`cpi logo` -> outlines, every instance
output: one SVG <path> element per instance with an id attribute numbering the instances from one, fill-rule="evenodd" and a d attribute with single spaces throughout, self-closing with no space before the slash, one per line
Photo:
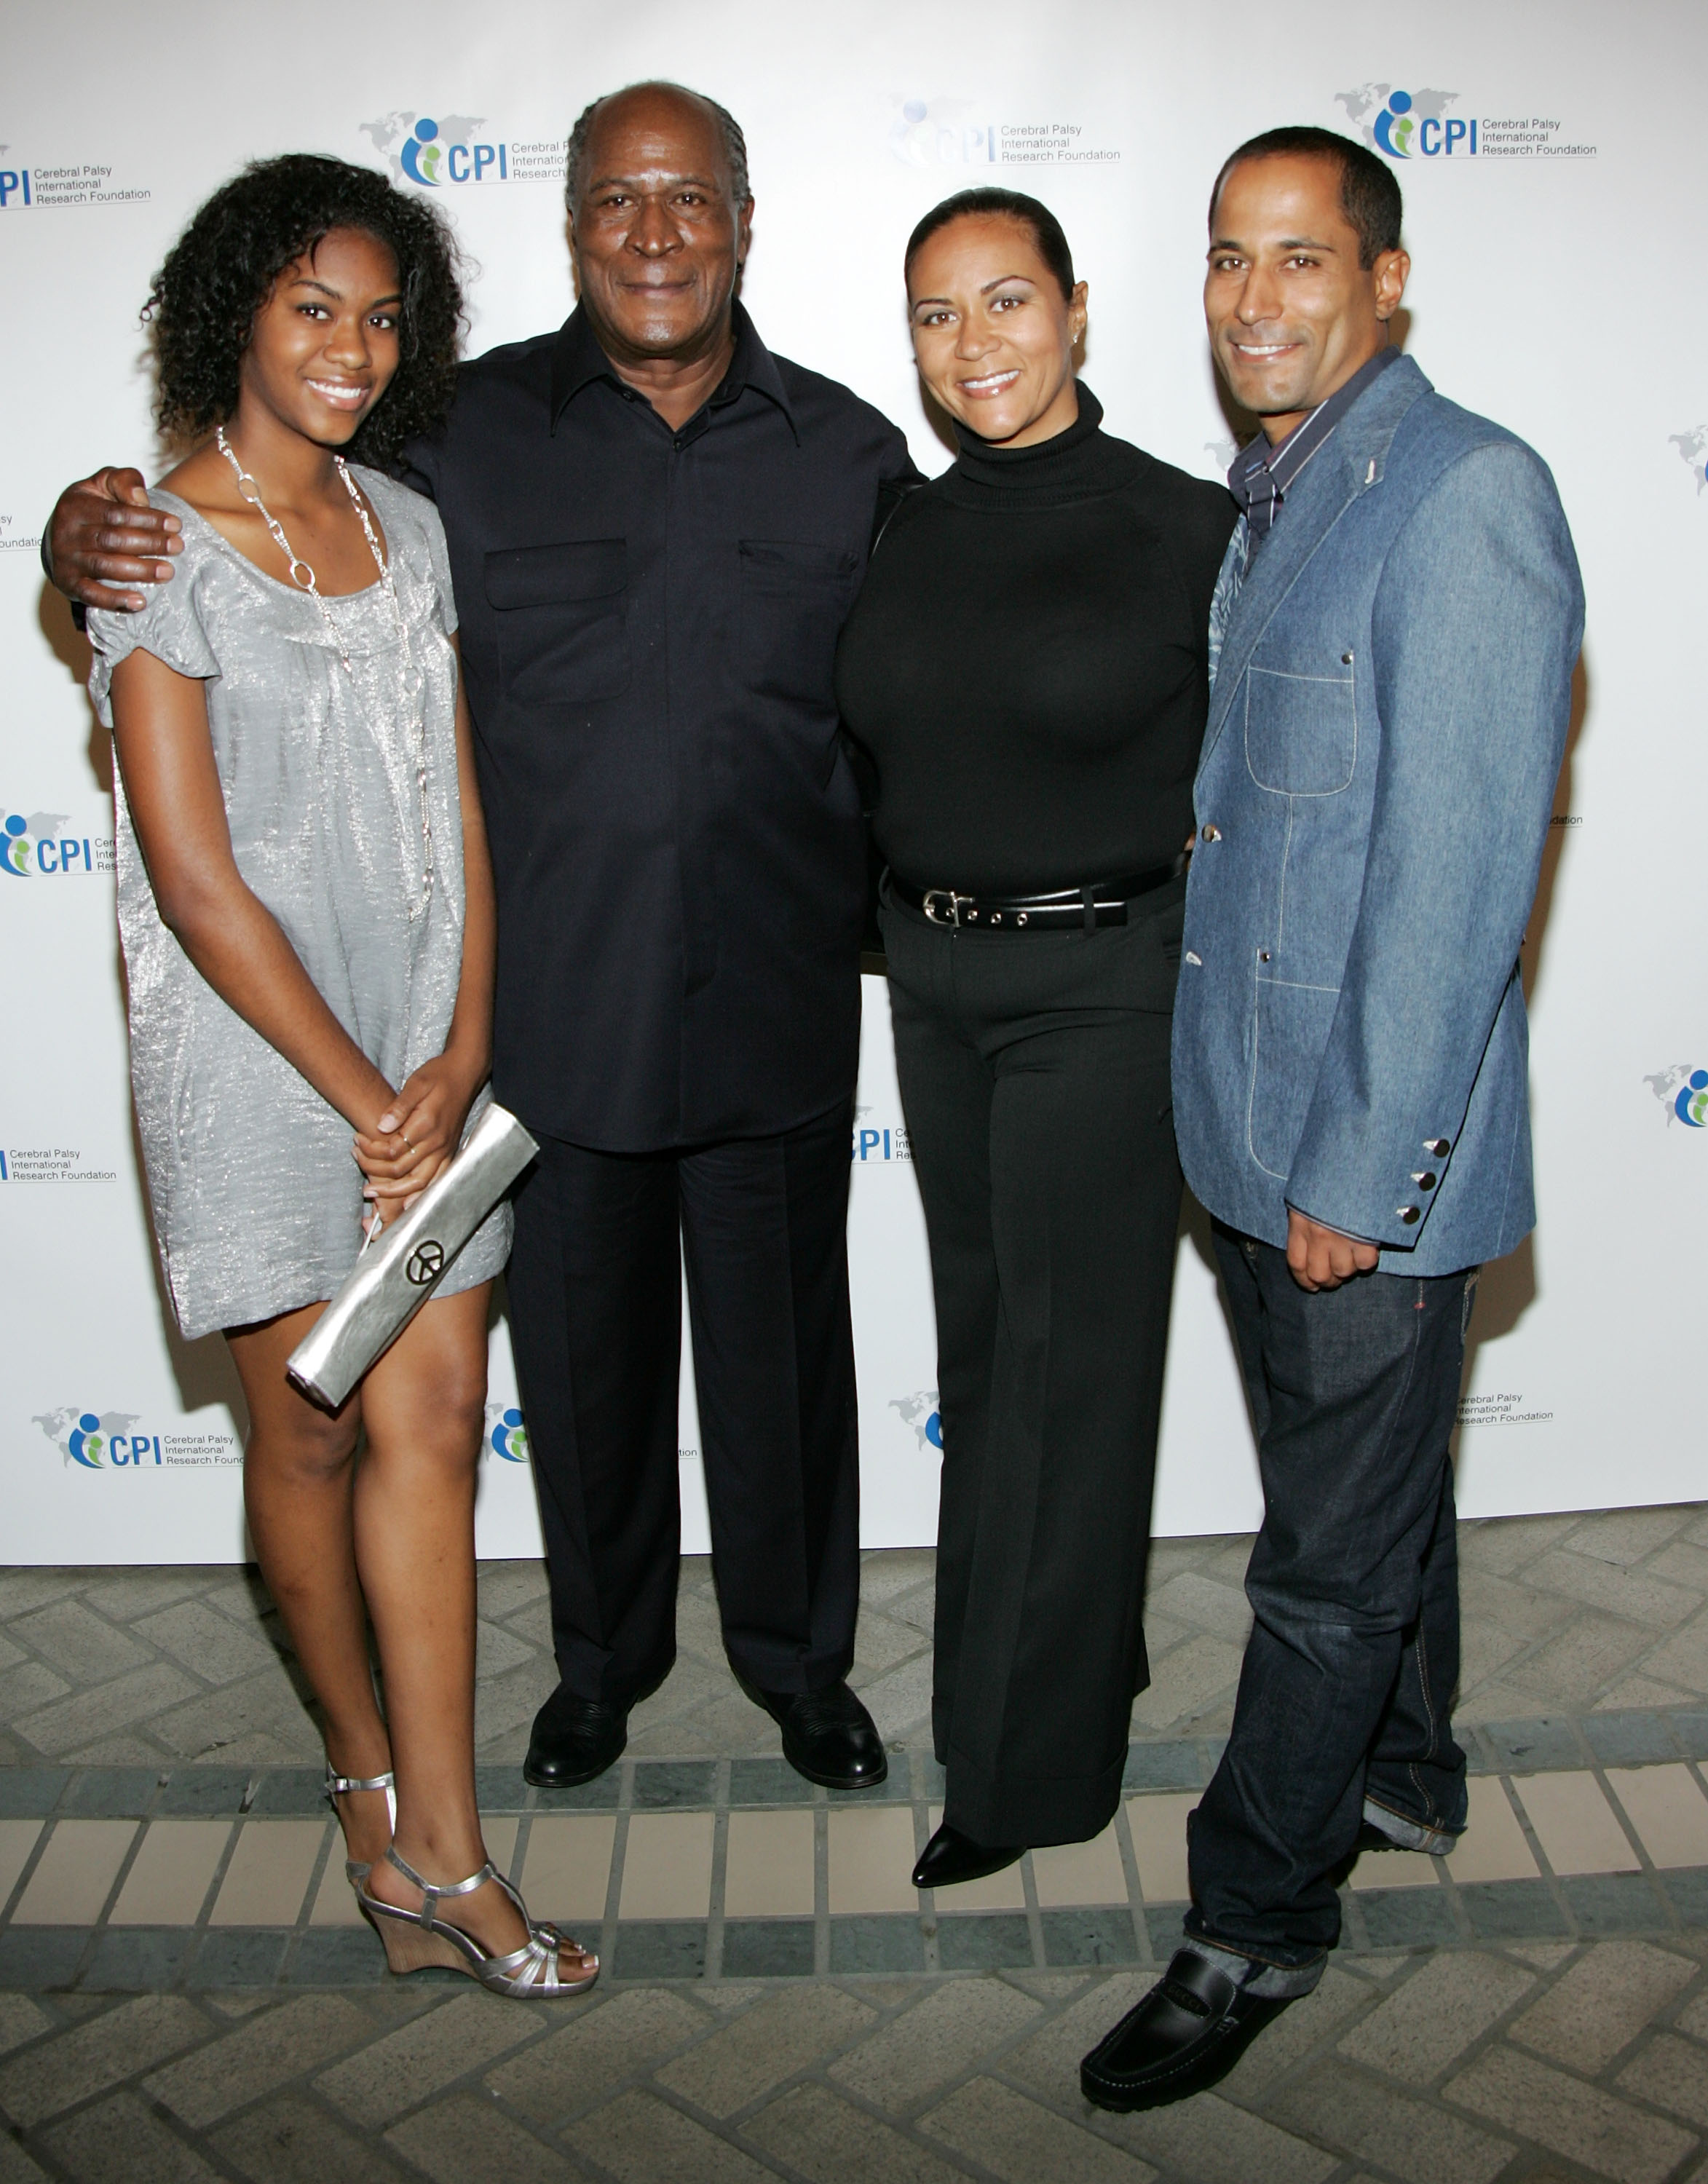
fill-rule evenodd
<path id="1" fill-rule="evenodd" d="M 388 159 L 396 180 L 429 188 L 511 180 L 510 148 L 506 143 L 477 141 L 485 124 L 483 118 L 454 114 L 438 117 L 406 111 L 393 113 L 361 125 L 363 132 Z"/>
<path id="2" fill-rule="evenodd" d="M 1644 1078 L 1653 1095 L 1666 1108 L 1668 1126 L 1676 1119 L 1692 1129 L 1708 1126 L 1708 1068 L 1679 1063 Z"/>
<path id="3" fill-rule="evenodd" d="M 66 815 L 40 811 L 27 814 L 0 806 L 0 876 L 24 878 L 113 872 L 114 844 L 110 837 L 81 838 L 62 832 L 70 823 Z M 98 863 L 94 853 L 101 852 Z"/>
<path id="4" fill-rule="evenodd" d="M 1441 113 L 1416 112 L 1412 93 L 1395 88 L 1376 118 L 1373 131 L 1378 148 L 1393 159 L 1408 159 L 1415 152 L 1424 157 L 1452 156 L 1456 150 L 1472 157 L 1476 152 L 1476 121 L 1445 117 Z M 1443 101 L 1453 94 L 1433 94 L 1434 98 Z"/>
<path id="5" fill-rule="evenodd" d="M 136 1414 L 100 1413 L 70 1406 L 32 1418 L 61 1454 L 67 1467 L 73 1465 L 89 1470 L 162 1465 L 160 1436 L 131 1434 L 128 1429 L 138 1422 Z"/>
<path id="6" fill-rule="evenodd" d="M 886 1126 L 874 1125 L 867 1120 L 873 1111 L 868 1106 L 857 1107 L 851 1143 L 851 1160 L 855 1164 L 896 1162 L 912 1162 L 911 1147 L 907 1127 L 899 1123 Z"/>
<path id="7" fill-rule="evenodd" d="M 70 823 L 67 815 L 41 811 L 27 814 L 0 809 L 0 874 L 18 877 L 93 869 L 90 844 L 70 836 L 61 839 L 61 831 Z"/>
<path id="8" fill-rule="evenodd" d="M 888 134 L 891 155 L 902 163 L 917 168 L 974 167 L 996 164 L 999 159 L 997 129 L 989 120 L 975 117 L 972 101 L 942 98 L 929 102 L 912 98 L 902 101 Z"/>
<path id="9" fill-rule="evenodd" d="M 431 117 L 419 117 L 399 157 L 408 178 L 427 187 L 482 181 L 495 165 L 499 180 L 508 179 L 507 147 L 454 138 L 441 142 L 439 122 Z M 471 128 L 481 125 L 477 120 L 468 125 Z"/>
<path id="10" fill-rule="evenodd" d="M 526 1464 L 529 1460 L 529 1443 L 522 1411 L 515 1407 L 488 1407 L 488 1444 L 495 1454 L 511 1462 Z"/>
<path id="11" fill-rule="evenodd" d="M 1428 89 L 1414 92 L 1382 83 L 1370 83 L 1335 95 L 1368 144 L 1392 160 L 1475 156 L 1478 149 L 1477 120 L 1449 117 L 1446 110 L 1458 102 L 1458 92 Z"/>

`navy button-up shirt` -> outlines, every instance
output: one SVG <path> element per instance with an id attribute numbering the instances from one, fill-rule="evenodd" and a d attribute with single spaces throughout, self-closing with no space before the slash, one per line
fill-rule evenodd
<path id="1" fill-rule="evenodd" d="M 579 309 L 556 332 L 494 350 L 464 368 L 449 424 L 410 450 L 412 482 L 435 499 L 446 524 L 500 909 L 494 1090 L 536 1131 L 609 1151 L 636 1151 L 782 1131 L 824 1112 L 851 1093 L 857 1067 L 860 946 L 867 883 L 858 794 L 840 741 L 832 677 L 836 638 L 862 573 L 880 485 L 915 476 L 901 432 L 843 387 L 769 354 L 738 304 L 734 359 L 709 403 L 676 432 L 617 376 Z"/>

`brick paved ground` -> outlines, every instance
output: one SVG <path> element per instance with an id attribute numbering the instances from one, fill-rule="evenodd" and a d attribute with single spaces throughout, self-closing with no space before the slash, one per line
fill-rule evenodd
<path id="1" fill-rule="evenodd" d="M 0 2179 L 503 2179 L 736 2180 L 1165 2179 L 1165 2184 L 1456 2184 L 1461 2180 L 1708 2179 L 1708 1513 L 1680 1508 L 1463 1527 L 1466 1653 L 1460 1719 L 1474 1758 L 1473 1826 L 1453 1859 L 1366 1858 L 1347 1890 L 1347 1940 L 1318 1993 L 1281 2019 L 1218 2094 L 1128 2122 L 1088 2109 L 1076 2092 L 1079 2054 L 1148 1982 L 1178 1928 L 1181 1825 L 1225 1732 L 1245 1624 L 1242 1540 L 1167 1543 L 1158 1550 L 1149 1618 L 1156 1681 L 1136 1708 L 1127 1799 L 1107 1838 L 934 1901 L 906 1888 L 906 1861 L 932 1822 L 938 1780 L 926 1746 L 930 1557 L 868 1557 L 858 1682 L 893 1746 L 892 1782 L 871 1801 L 813 1794 L 779 1761 L 773 1725 L 739 1696 L 722 1663 L 706 1565 L 684 1568 L 681 1665 L 635 1719 L 631 1755 L 612 1778 L 558 1799 L 527 1791 L 515 1768 L 528 1718 L 551 1681 L 539 1570 L 511 1563 L 483 1571 L 481 1730 L 490 1842 L 542 1911 L 599 1940 L 607 1972 L 587 2001 L 538 2008 L 499 2001 L 447 1974 L 387 1981 L 371 1936 L 351 1919 L 330 1826 L 315 1807 L 315 1735 L 254 1579 L 230 1571 L 0 1571 Z"/>

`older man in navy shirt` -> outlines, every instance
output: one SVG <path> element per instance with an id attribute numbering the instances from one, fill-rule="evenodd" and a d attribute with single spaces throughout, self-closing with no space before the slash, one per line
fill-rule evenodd
<path id="1" fill-rule="evenodd" d="M 866 874 L 857 793 L 840 744 L 831 677 L 835 638 L 859 580 L 881 493 L 915 476 L 901 432 L 842 387 L 770 354 L 734 296 L 753 213 L 741 131 L 722 107 L 676 86 L 647 83 L 594 103 L 571 135 L 567 184 L 580 305 L 561 328 L 468 364 L 444 434 L 410 450 L 412 481 L 438 501 L 449 542 L 500 912 L 494 1087 L 543 1144 L 519 1195 L 510 1286 L 515 1347 L 538 1476 L 561 1685 L 536 1719 L 525 1770 L 534 1783 L 565 1786 L 599 1774 L 623 1750 L 628 1712 L 671 1668 L 679 1539 L 677 1429 L 680 1273 L 685 1261 L 718 1595 L 728 1657 L 750 1694 L 780 1722 L 785 1754 L 809 1779 L 847 1789 L 880 1782 L 886 1762 L 870 1716 L 846 1686 L 857 1603 L 857 1437 L 845 1234 Z M 87 604 L 126 604 L 109 587 L 156 581 L 176 520 L 130 504 L 130 476 L 108 471 L 63 498 L 49 532 L 54 580 Z"/>

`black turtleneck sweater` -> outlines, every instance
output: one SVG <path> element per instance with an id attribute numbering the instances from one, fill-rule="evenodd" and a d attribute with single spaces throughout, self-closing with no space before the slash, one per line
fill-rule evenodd
<path id="1" fill-rule="evenodd" d="M 913 885 L 994 894 L 1041 893 L 1148 871 L 1175 857 L 1192 828 L 1192 788 L 1207 710 L 1208 604 L 1236 510 L 1225 487 L 1196 479 L 1100 431 L 1102 405 L 1081 385 L 1077 423 L 1050 441 L 1019 449 L 994 448 L 962 432 L 957 462 L 904 502 L 885 530 L 840 643 L 835 686 L 844 722 L 873 758 L 879 783 L 873 828 L 884 859 Z"/>

